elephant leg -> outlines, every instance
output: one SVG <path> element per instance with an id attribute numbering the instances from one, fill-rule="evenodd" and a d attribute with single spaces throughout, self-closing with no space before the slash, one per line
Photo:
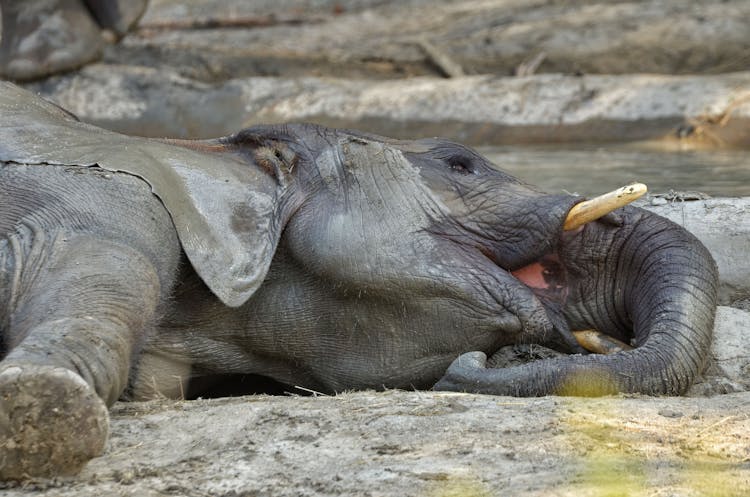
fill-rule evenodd
<path id="1" fill-rule="evenodd" d="M 132 356 L 142 338 L 142 334 L 153 318 L 160 294 L 160 279 L 148 258 L 128 246 L 79 233 L 58 233 L 53 236 L 39 232 L 25 238 L 13 235 L 6 240 L 4 260 L 5 271 L 0 273 L 0 284 L 5 283 L 6 306 L 4 330 L 6 354 L 0 365 L 0 479 L 18 479 L 34 476 L 74 473 L 89 459 L 101 453 L 106 442 L 108 429 L 107 405 L 115 401 L 126 386 Z"/>

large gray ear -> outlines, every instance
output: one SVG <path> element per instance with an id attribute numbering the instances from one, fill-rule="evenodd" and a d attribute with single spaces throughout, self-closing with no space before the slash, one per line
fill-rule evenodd
<path id="1" fill-rule="evenodd" d="M 10 83 L 0 81 L 0 160 L 31 164 L 38 163 L 89 166 L 130 173 L 147 181 L 169 211 L 186 254 L 199 275 L 209 287 L 227 306 L 238 306 L 244 303 L 261 284 L 266 275 L 283 227 L 280 218 L 279 198 L 283 189 L 274 178 L 258 167 L 228 153 L 215 153 L 171 145 L 160 141 L 122 135 L 82 123 L 60 108 Z"/>

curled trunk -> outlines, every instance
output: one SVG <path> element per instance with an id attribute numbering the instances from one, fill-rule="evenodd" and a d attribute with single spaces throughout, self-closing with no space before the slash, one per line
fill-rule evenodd
<path id="1" fill-rule="evenodd" d="M 683 393 L 703 369 L 710 350 L 716 304 L 718 275 L 715 263 L 706 248 L 687 231 L 665 219 L 636 209 L 627 209 L 626 225 L 618 229 L 605 254 L 592 255 L 589 243 L 609 236 L 601 226 L 589 226 L 577 244 L 563 250 L 565 259 L 578 259 L 568 262 L 576 288 L 571 288 L 571 301 L 566 305 L 565 314 L 572 327 L 591 326 L 624 339 L 633 339 L 635 349 L 608 355 L 583 355 L 565 356 L 502 369 L 484 369 L 484 353 L 468 353 L 456 360 L 435 389 L 506 395 L 533 396 L 553 394 L 576 395 L 599 395 L 617 392 L 634 392 L 654 395 Z M 595 263 L 599 268 L 584 267 L 587 263 Z"/>

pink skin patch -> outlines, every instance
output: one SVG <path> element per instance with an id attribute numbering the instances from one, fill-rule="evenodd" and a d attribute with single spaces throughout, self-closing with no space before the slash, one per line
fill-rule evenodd
<path id="1" fill-rule="evenodd" d="M 513 276 L 520 280 L 528 287 L 536 289 L 549 289 L 549 283 L 545 281 L 543 274 L 544 268 L 540 262 L 536 262 L 512 272 Z"/>
<path id="2" fill-rule="evenodd" d="M 537 261 L 514 271 L 511 274 L 531 289 L 538 297 L 563 304 L 567 298 L 568 294 L 567 279 L 567 273 L 557 254 L 553 252 L 542 257 Z M 563 233 L 563 240 L 575 236 L 583 230 L 583 226 L 574 230 Z"/>
<path id="3" fill-rule="evenodd" d="M 567 277 L 565 269 L 561 263 L 556 253 L 552 253 L 542 257 L 539 261 L 530 264 L 512 272 L 513 276 L 530 288 L 537 296 L 545 300 L 557 302 L 563 305 L 568 296 Z"/>

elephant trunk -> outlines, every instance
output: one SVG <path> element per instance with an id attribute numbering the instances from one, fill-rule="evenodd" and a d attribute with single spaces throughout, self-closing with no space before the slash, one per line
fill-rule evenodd
<path id="1" fill-rule="evenodd" d="M 621 378 L 621 390 L 655 394 L 677 394 L 684 393 L 704 367 L 710 351 L 718 289 L 718 271 L 715 263 L 708 251 L 693 235 L 667 220 L 654 215 L 644 215 L 628 239 L 624 253 L 633 253 L 632 264 L 639 268 L 631 273 L 626 300 L 627 309 L 632 319 L 636 348 L 624 357 L 632 356 L 632 364 L 627 366 L 635 379 Z"/>
<path id="2" fill-rule="evenodd" d="M 574 319 L 592 325 L 610 322 L 615 328 L 632 329 L 635 345 L 634 349 L 609 355 L 583 355 L 563 356 L 509 368 L 485 369 L 483 353 L 466 354 L 455 361 L 444 378 L 436 385 L 436 389 L 460 390 L 500 395 L 537 396 L 552 394 L 591 396 L 622 392 L 634 392 L 655 395 L 683 394 L 703 368 L 710 350 L 717 295 L 717 267 L 706 248 L 687 231 L 665 219 L 632 208 L 625 230 L 629 231 L 619 244 L 611 245 L 605 261 L 616 266 L 614 278 L 612 272 L 597 276 L 598 284 L 588 280 L 579 281 L 581 292 L 600 292 L 606 295 L 589 296 L 587 303 L 577 302 L 579 309 L 567 310 L 566 314 L 588 315 Z"/>

